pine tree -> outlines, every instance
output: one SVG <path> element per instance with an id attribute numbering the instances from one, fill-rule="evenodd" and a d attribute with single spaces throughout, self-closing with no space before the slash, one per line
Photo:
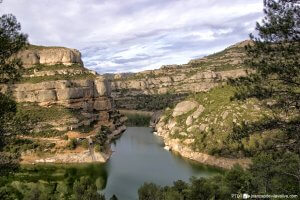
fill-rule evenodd
<path id="1" fill-rule="evenodd" d="M 261 23 L 257 23 L 256 27 L 257 35 L 249 35 L 252 41 L 246 48 L 247 54 L 247 58 L 245 62 L 251 69 L 250 76 L 229 81 L 237 87 L 236 99 L 244 99 L 253 97 L 260 99 L 265 105 L 273 110 L 273 117 L 263 122 L 254 125 L 255 131 L 262 132 L 267 129 L 272 130 L 279 130 L 285 133 L 287 140 L 284 141 L 288 147 L 299 153 L 300 125 L 300 31 L 300 0 L 264 0 L 264 10 L 265 16 Z M 252 130 L 248 128 L 247 131 L 241 130 L 246 137 Z"/>
<path id="2" fill-rule="evenodd" d="M 27 35 L 20 32 L 21 28 L 21 24 L 17 22 L 16 17 L 11 14 L 7 14 L 0 17 L 0 51 L 0 83 L 10 83 L 17 80 L 21 77 L 22 65 L 21 60 L 13 56 L 23 48 L 27 43 Z"/>
<path id="3" fill-rule="evenodd" d="M 20 78 L 22 68 L 22 64 L 20 60 L 13 56 L 24 47 L 26 46 L 27 42 L 27 36 L 20 32 L 21 28 L 20 24 L 13 15 L 9 14 L 10 15 L 2 15 L 0 18 L 0 84 L 7 83 L 5 84 L 12 83 Z M 3 151 L 5 144 L 7 144 L 7 139 L 11 139 L 18 131 L 19 126 L 23 120 L 19 118 L 16 114 L 17 110 L 16 102 L 10 98 L 7 94 L 0 93 L 0 175 L 4 174 L 17 167 L 16 155 L 11 154 Z"/>

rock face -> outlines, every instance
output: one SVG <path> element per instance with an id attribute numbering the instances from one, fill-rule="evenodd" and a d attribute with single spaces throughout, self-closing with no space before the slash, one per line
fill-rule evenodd
<path id="1" fill-rule="evenodd" d="M 184 114 L 189 112 L 190 111 L 194 109 L 198 106 L 198 103 L 197 102 L 189 101 L 185 101 L 178 103 L 174 109 L 172 115 L 174 117 L 176 117 Z"/>
<path id="2" fill-rule="evenodd" d="M 244 167 L 247 168 L 251 162 L 250 159 L 244 158 L 237 159 L 231 158 L 219 157 L 196 151 L 191 147 L 196 140 L 190 137 L 190 136 L 200 128 L 197 124 L 192 126 L 188 125 L 187 132 L 180 132 L 182 129 L 179 124 L 174 124 L 172 119 L 166 122 L 165 121 L 163 116 L 160 121 L 156 125 L 155 129 L 157 130 L 157 135 L 162 137 L 164 141 L 165 145 L 165 149 L 178 153 L 182 156 L 201 163 L 209 165 L 223 168 L 228 169 L 232 168 L 235 164 L 239 164 Z M 178 134 L 179 136 L 184 138 L 186 138 L 182 140 L 178 138 L 174 137 L 174 129 Z M 172 126 L 169 125 L 173 124 Z"/>
<path id="3" fill-rule="evenodd" d="M 111 83 L 103 77 L 99 76 L 84 68 L 81 58 L 81 54 L 78 50 L 59 47 L 50 47 L 30 46 L 29 48 L 18 53 L 17 57 L 21 58 L 26 67 L 25 72 L 21 83 L 8 86 L 6 85 L 0 85 L 0 92 L 11 91 L 17 102 L 21 103 L 25 107 L 29 105 L 37 111 L 56 106 L 60 106 L 66 114 L 62 113 L 61 119 L 50 119 L 46 121 L 40 121 L 35 131 L 45 131 L 45 126 L 53 130 L 62 131 L 74 130 L 83 126 L 88 126 L 92 124 L 103 125 L 108 126 L 112 132 L 121 128 L 123 132 L 125 128 L 123 125 L 124 120 L 120 120 L 122 117 L 115 109 L 114 103 L 111 97 Z"/>
<path id="4" fill-rule="evenodd" d="M 30 67 L 37 64 L 50 65 L 61 64 L 66 65 L 79 64 L 83 66 L 83 63 L 81 59 L 81 55 L 79 51 L 75 49 L 70 49 L 62 47 L 45 47 L 35 46 L 31 46 L 26 50 L 22 51 L 16 56 L 21 59 L 25 67 L 29 68 Z"/>
<path id="5" fill-rule="evenodd" d="M 109 82 L 101 77 L 99 77 L 94 80 L 62 80 L 45 82 L 33 84 L 30 83 L 18 84 L 13 85 L 10 89 L 17 102 L 35 103 L 40 106 L 45 106 L 50 107 L 53 105 L 61 105 L 68 108 L 79 110 L 86 115 L 86 119 L 93 119 L 88 122 L 100 121 L 112 127 L 118 125 L 110 122 L 112 116 L 115 111 L 112 99 L 110 96 L 110 91 Z M 71 130 L 81 125 L 80 121 L 74 121 L 75 124 L 69 123 L 68 127 L 63 130 Z M 58 129 L 62 129 L 61 124 Z M 85 119 L 82 119 L 83 122 Z"/>
<path id="6" fill-rule="evenodd" d="M 260 133 L 254 136 L 246 136 L 240 140 L 235 141 L 230 139 L 235 128 L 242 127 L 243 122 L 247 124 L 249 120 L 258 121 L 264 119 L 264 116 L 271 116 L 272 111 L 264 107 L 262 103 L 256 99 L 248 99 L 244 101 L 234 100 L 232 98 L 235 94 L 235 88 L 229 85 L 223 85 L 204 93 L 200 93 L 192 95 L 188 99 L 177 104 L 174 109 L 166 109 L 155 126 L 156 134 L 162 137 L 167 149 L 174 151 L 183 156 L 201 163 L 220 167 L 228 169 L 233 167 L 235 164 L 239 164 L 245 168 L 251 164 L 248 152 L 239 149 L 246 149 L 250 152 L 253 148 L 253 143 L 263 149 L 268 149 L 265 137 L 278 137 L 276 136 L 264 135 Z"/>
<path id="7" fill-rule="evenodd" d="M 242 59 L 245 55 L 244 50 L 244 46 L 249 43 L 246 41 L 230 47 L 221 52 L 199 59 L 192 60 L 188 64 L 180 65 L 174 65 L 162 66 L 160 69 L 143 71 L 135 74 L 129 74 L 123 75 L 119 74 L 116 76 L 108 76 L 112 81 L 112 95 L 115 99 L 117 108 L 130 109 L 138 109 L 137 105 L 143 104 L 143 102 L 149 102 L 150 97 L 153 95 L 176 94 L 186 94 L 207 91 L 225 82 L 229 78 L 234 78 L 247 75 L 247 70 L 243 67 Z"/>

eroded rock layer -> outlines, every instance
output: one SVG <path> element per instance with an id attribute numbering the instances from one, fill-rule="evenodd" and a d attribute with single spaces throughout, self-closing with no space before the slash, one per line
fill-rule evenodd
<path id="1" fill-rule="evenodd" d="M 250 41 L 244 41 L 228 48 L 221 52 L 199 59 L 192 60 L 188 64 L 180 65 L 172 65 L 164 66 L 159 69 L 145 71 L 134 74 L 118 74 L 110 77 L 112 81 L 112 96 L 116 99 L 116 107 L 126 109 L 139 109 L 144 106 L 146 111 L 148 105 L 153 102 L 148 102 L 152 95 L 162 96 L 169 94 L 177 94 L 175 95 L 165 97 L 170 99 L 181 100 L 184 95 L 176 97 L 179 94 L 186 94 L 198 92 L 207 91 L 215 87 L 224 82 L 229 78 L 234 78 L 247 75 L 247 70 L 244 68 L 242 59 L 245 55 L 244 48 Z M 154 106 L 153 106 L 147 110 L 152 110 Z"/>
<path id="2" fill-rule="evenodd" d="M 21 59 L 25 67 L 25 71 L 20 81 L 13 85 L 0 85 L 0 92 L 11 93 L 18 103 L 18 110 L 24 112 L 33 121 L 37 122 L 32 132 L 27 134 L 26 139 L 36 141 L 36 144 L 41 144 L 44 140 L 53 142 L 55 148 L 46 147 L 42 153 L 48 153 L 50 154 L 42 158 L 37 156 L 35 160 L 28 159 L 32 162 L 61 162 L 65 163 L 72 162 L 87 162 L 98 161 L 102 162 L 109 158 L 109 148 L 93 153 L 94 157 L 90 155 L 92 151 L 84 150 L 66 151 L 71 138 L 80 142 L 80 138 L 85 140 L 98 134 L 101 130 L 102 125 L 109 129 L 105 144 L 109 144 L 111 139 L 122 133 L 126 128 L 124 125 L 125 118 L 115 109 L 114 102 L 111 96 L 111 86 L 109 81 L 96 73 L 84 68 L 80 53 L 78 50 L 59 47 L 52 47 L 30 46 L 28 48 L 18 53 L 17 57 Z M 27 150 L 22 155 L 24 158 L 36 156 L 32 150 Z M 76 137 L 71 137 L 64 142 L 64 137 L 68 138 L 69 134 L 74 134 L 77 133 Z M 102 155 L 103 150 L 107 152 Z"/>
<path id="3" fill-rule="evenodd" d="M 51 47 L 35 46 L 31 45 L 25 50 L 18 53 L 17 57 L 21 59 L 24 65 L 24 66 L 29 68 L 33 66 L 34 65 L 40 64 L 49 65 L 62 64 L 67 65 L 78 64 L 83 65 L 83 63 L 81 59 L 81 55 L 79 51 L 75 49 L 71 49 L 62 47 Z"/>

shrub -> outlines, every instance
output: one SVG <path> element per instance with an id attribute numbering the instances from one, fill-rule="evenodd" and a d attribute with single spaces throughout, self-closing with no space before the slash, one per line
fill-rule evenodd
<path id="1" fill-rule="evenodd" d="M 89 145 L 88 141 L 89 140 L 85 139 L 81 142 L 81 146 L 86 149 L 88 149 Z"/>
<path id="2" fill-rule="evenodd" d="M 69 143 L 68 146 L 68 148 L 72 150 L 76 148 L 78 143 L 77 144 L 77 140 L 73 138 L 72 138 Z"/>
<path id="3" fill-rule="evenodd" d="M 95 151 L 97 152 L 101 152 L 101 148 L 102 149 L 100 145 L 101 144 L 96 144 L 95 147 Z"/>
<path id="4" fill-rule="evenodd" d="M 147 115 L 137 114 L 126 114 L 127 119 L 126 124 L 128 126 L 149 126 L 149 121 L 150 123 L 151 116 Z"/>
<path id="5" fill-rule="evenodd" d="M 62 139 L 67 140 L 69 139 L 68 136 L 69 135 L 64 135 L 62 138 Z"/>

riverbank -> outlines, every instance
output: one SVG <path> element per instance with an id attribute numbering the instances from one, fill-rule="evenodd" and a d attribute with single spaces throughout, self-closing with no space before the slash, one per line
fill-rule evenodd
<path id="1" fill-rule="evenodd" d="M 174 181 L 180 180 L 189 181 L 190 177 L 210 177 L 222 173 L 222 171 L 213 167 L 201 165 L 194 162 L 175 155 L 163 149 L 163 141 L 158 137 L 152 134 L 152 129 L 145 127 L 128 127 L 124 134 L 112 144 L 112 150 L 115 151 L 109 160 L 105 165 L 107 166 L 107 171 L 109 175 L 105 191 L 104 192 L 108 200 L 114 193 L 119 199 L 126 200 L 138 199 L 138 189 L 146 182 L 152 182 L 161 185 L 172 185 Z"/>
<path id="2" fill-rule="evenodd" d="M 112 154 L 111 145 L 112 140 L 118 138 L 126 129 L 125 125 L 119 127 L 110 134 L 107 139 L 107 145 L 105 149 L 100 152 L 96 151 L 94 145 L 90 138 L 95 136 L 95 131 L 92 131 L 90 134 L 82 135 L 76 132 L 69 132 L 65 135 L 68 136 L 68 140 L 65 140 L 60 137 L 52 138 L 30 138 L 31 140 L 35 140 L 39 142 L 44 142 L 53 144 L 53 148 L 45 149 L 41 152 L 36 152 L 33 150 L 28 150 L 21 153 L 21 164 L 27 164 L 50 163 L 64 164 L 81 163 L 93 163 L 97 162 L 100 163 L 104 163 L 108 161 Z M 71 140 L 79 141 L 88 140 L 87 147 L 79 146 L 74 149 L 69 149 L 68 146 Z M 27 139 L 29 137 L 24 137 Z"/>
<path id="3" fill-rule="evenodd" d="M 185 144 L 182 144 L 179 139 L 173 139 L 169 138 L 168 134 L 169 133 L 161 131 L 157 131 L 159 132 L 154 132 L 163 139 L 165 146 L 164 148 L 180 155 L 185 158 L 195 161 L 199 163 L 215 167 L 217 167 L 225 169 L 231 169 L 234 165 L 238 164 L 242 166 L 244 168 L 248 168 L 251 163 L 251 159 L 234 159 L 230 158 L 218 157 L 199 152 L 194 151 L 188 146 L 191 141 L 187 140 L 185 140 Z"/>

